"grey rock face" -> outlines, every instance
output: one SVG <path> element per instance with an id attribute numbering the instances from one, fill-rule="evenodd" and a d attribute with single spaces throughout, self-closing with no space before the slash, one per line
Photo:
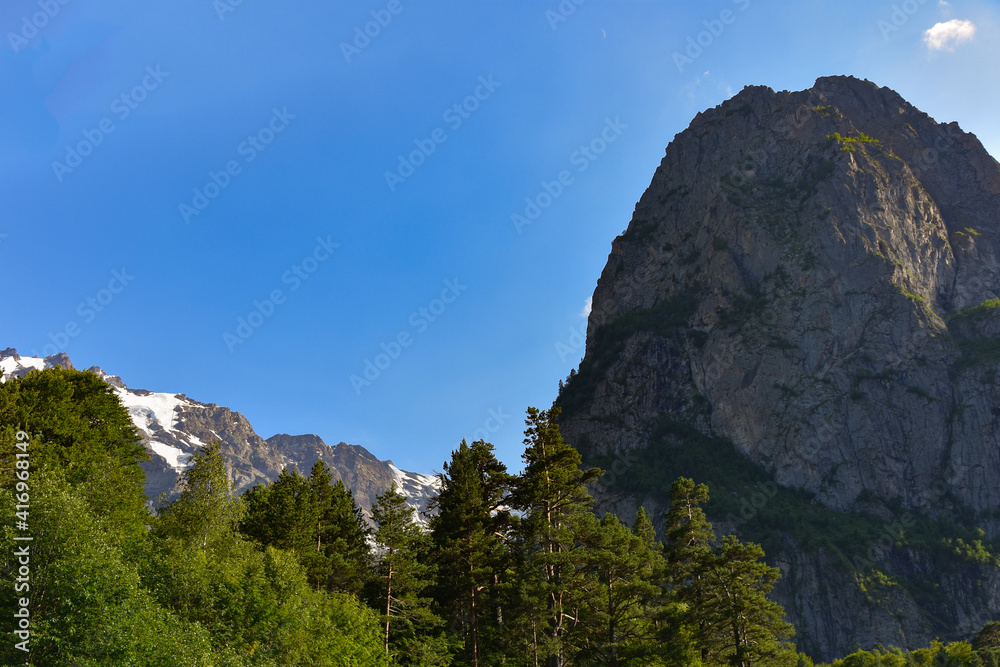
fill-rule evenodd
<path id="1" fill-rule="evenodd" d="M 780 485 L 809 492 L 822 505 L 835 511 L 887 514 L 890 507 L 948 519 L 964 507 L 991 538 L 1000 532 L 994 513 L 1000 506 L 1000 401 L 995 376 L 1000 358 L 1000 310 L 971 309 L 1000 295 L 1000 166 L 974 137 L 953 124 L 939 124 L 890 90 L 848 77 L 830 77 L 799 93 L 751 86 L 720 106 L 702 113 L 671 142 L 626 231 L 616 239 L 593 296 L 586 353 L 579 372 L 562 397 L 564 434 L 590 457 L 645 448 L 664 418 L 726 441 Z M 803 635 L 827 656 L 876 641 L 912 644 L 934 637 L 912 598 L 903 597 L 879 607 L 829 555 L 789 552 L 774 555 L 789 569 L 778 596 Z M 953 605 L 947 630 L 958 636 L 1000 606 L 996 590 L 989 586 Z M 882 563 L 890 572 L 911 570 L 920 559 L 893 556 Z M 606 507 L 631 503 L 609 490 L 598 495 Z M 968 575 L 993 580 L 997 574 L 962 570 Z M 948 584 L 961 589 L 962 575 Z"/>

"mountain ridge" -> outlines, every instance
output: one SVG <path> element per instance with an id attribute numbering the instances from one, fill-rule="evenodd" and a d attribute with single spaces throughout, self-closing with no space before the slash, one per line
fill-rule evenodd
<path id="1" fill-rule="evenodd" d="M 184 395 L 129 388 L 120 376 L 108 374 L 98 366 L 92 366 L 88 371 L 102 378 L 113 390 L 128 411 L 150 455 L 150 460 L 142 464 L 146 477 L 145 493 L 153 502 L 163 494 L 171 497 L 189 456 L 213 441 L 219 442 L 235 494 L 257 484 L 275 480 L 285 466 L 293 467 L 306 476 L 316 461 L 322 459 L 332 472 L 334 480 L 341 479 L 354 493 L 358 504 L 368 517 L 376 496 L 395 483 L 417 511 L 421 523 L 429 498 L 437 492 L 438 480 L 432 475 L 403 471 L 390 462 L 381 460 L 363 447 L 342 442 L 331 446 L 316 434 L 295 435 L 277 434 L 265 439 L 258 435 L 244 415 L 224 406 L 196 401 Z M 20 356 L 13 347 L 0 351 L 0 380 L 22 376 L 34 370 L 57 367 L 74 368 L 65 352 L 42 358 Z"/>

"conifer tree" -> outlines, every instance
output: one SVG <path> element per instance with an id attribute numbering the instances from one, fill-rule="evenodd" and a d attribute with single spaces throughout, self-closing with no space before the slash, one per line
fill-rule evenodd
<path id="1" fill-rule="evenodd" d="M 593 505 L 585 484 L 601 475 L 600 469 L 582 470 L 580 454 L 563 440 L 556 419 L 560 412 L 556 407 L 548 412 L 528 407 L 524 443 L 526 447 L 523 457 L 525 468 L 518 480 L 513 498 L 515 507 L 526 514 L 522 524 L 525 561 L 539 576 L 534 594 L 544 602 L 546 613 L 542 627 L 533 628 L 533 643 L 548 665 L 561 667 L 567 663 L 569 648 L 568 636 L 578 624 L 580 612 L 585 601 L 585 558 L 577 538 L 584 517 Z"/>
<path id="2" fill-rule="evenodd" d="M 246 508 L 246 515 L 240 523 L 240 531 L 263 545 L 297 552 L 300 556 L 313 544 L 318 511 L 313 504 L 309 480 L 301 476 L 296 469 L 285 467 L 274 482 L 249 489 L 243 494 L 243 501 Z"/>
<path id="3" fill-rule="evenodd" d="M 317 558 L 315 567 L 311 568 L 307 565 L 312 583 L 323 586 L 328 590 L 359 594 L 370 576 L 371 558 L 368 542 L 371 531 L 352 493 L 340 479 L 331 486 L 316 482 L 316 501 L 320 509 L 316 533 Z"/>
<path id="4" fill-rule="evenodd" d="M 689 634 L 698 648 L 703 663 L 708 661 L 710 655 L 721 650 L 716 625 L 718 620 L 709 610 L 711 595 L 708 569 L 712 555 L 712 543 L 716 538 L 701 506 L 709 501 L 709 488 L 703 484 L 696 485 L 690 478 L 680 478 L 673 483 L 670 491 L 671 505 L 666 515 L 666 539 L 664 551 L 671 580 L 670 585 L 673 596 L 687 610 L 682 616 L 671 618 L 677 622 L 665 624 L 665 645 L 676 645 Z"/>
<path id="5" fill-rule="evenodd" d="M 315 588 L 359 594 L 368 578 L 370 554 L 367 541 L 371 532 L 351 493 L 340 479 L 332 485 L 332 473 L 320 459 L 314 465 L 308 478 L 304 478 L 294 469 L 285 469 L 274 482 L 253 487 L 242 495 L 247 514 L 240 524 L 240 531 L 264 547 L 270 546 L 295 552 L 306 569 L 310 584 Z"/>
<path id="6" fill-rule="evenodd" d="M 764 550 L 757 544 L 741 542 L 736 536 L 724 536 L 721 546 L 710 562 L 711 578 L 710 591 L 713 601 L 709 608 L 716 617 L 715 625 L 725 639 L 725 647 L 720 653 L 721 660 L 736 667 L 750 667 L 769 665 L 794 664 L 796 660 L 794 648 L 786 642 L 794 633 L 793 627 L 783 620 L 784 614 L 782 607 L 767 597 L 780 575 L 778 570 L 759 561 L 764 557 Z"/>
<path id="7" fill-rule="evenodd" d="M 759 545 L 741 542 L 736 536 L 726 536 L 720 545 L 715 545 L 715 535 L 701 508 L 709 499 L 708 487 L 680 477 L 671 487 L 671 506 L 667 514 L 667 542 L 665 548 L 673 593 L 684 606 L 680 625 L 671 627 L 675 635 L 668 638 L 667 644 L 689 636 L 699 650 L 703 664 L 723 664 L 738 667 L 795 664 L 797 657 L 787 640 L 793 634 L 793 627 L 783 620 L 784 610 L 767 597 L 779 575 L 778 570 L 760 562 L 765 554 Z"/>
<path id="8" fill-rule="evenodd" d="M 587 569 L 594 580 L 586 623 L 584 655 L 592 662 L 613 667 L 632 663 L 631 657 L 645 662 L 653 653 L 654 635 L 650 617 L 661 591 L 658 580 L 663 570 L 663 557 L 658 551 L 654 536 L 650 535 L 652 525 L 642 509 L 636 517 L 636 532 L 621 524 L 613 514 L 607 514 L 599 521 L 591 514 L 585 524 L 582 536 L 586 547 Z"/>
<path id="9" fill-rule="evenodd" d="M 507 499 L 511 478 L 506 471 L 506 467 L 495 458 L 492 445 L 481 440 L 469 445 L 463 440 L 439 476 L 442 485 L 439 495 L 431 501 L 430 509 L 437 510 L 430 523 L 438 574 L 435 597 L 439 605 L 448 611 L 453 627 L 457 628 L 463 640 L 462 663 L 477 667 L 482 664 L 488 646 L 494 642 L 503 613 L 498 594 L 500 577 L 505 567 L 510 516 L 503 506 Z"/>
<path id="10" fill-rule="evenodd" d="M 376 604 L 381 616 L 385 652 L 402 664 L 432 664 L 436 653 L 435 630 L 443 623 L 430 610 L 430 600 L 423 594 L 433 583 L 433 573 L 428 561 L 430 538 L 414 521 L 414 509 L 407 504 L 404 496 L 394 486 L 377 497 L 371 512 L 376 526 L 374 537 L 378 553 L 373 583 Z M 414 656 L 420 656 L 421 663 L 414 662 Z"/>

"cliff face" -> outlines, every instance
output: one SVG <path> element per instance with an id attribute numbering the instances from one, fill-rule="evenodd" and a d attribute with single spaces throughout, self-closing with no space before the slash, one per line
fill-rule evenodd
<path id="1" fill-rule="evenodd" d="M 754 86 L 699 116 L 671 142 L 625 233 L 616 239 L 594 295 L 585 359 L 559 399 L 564 433 L 592 461 L 614 470 L 596 493 L 603 506 L 623 510 L 642 502 L 661 510 L 666 500 L 662 489 L 623 483 L 632 460 L 698 460 L 695 469 L 746 464 L 775 488 L 791 491 L 823 515 L 860 515 L 890 525 L 901 517 L 984 529 L 988 540 L 1000 534 L 1000 400 L 996 379 L 1000 350 L 1000 272 L 1000 167 L 975 138 L 953 124 L 939 124 L 890 90 L 852 78 L 832 76 L 794 94 Z M 777 595 L 813 651 L 824 656 L 881 641 L 914 645 L 938 635 L 961 635 L 1000 610 L 996 567 L 955 565 L 946 576 L 924 551 L 904 549 L 905 529 L 850 567 L 828 550 L 805 554 L 798 528 L 765 527 L 782 551 L 770 554 L 786 573 Z M 899 587 L 882 597 L 863 581 L 874 570 L 903 582 L 930 579 L 955 600 L 935 601 Z M 756 511 L 747 493 L 722 485 L 722 490 Z M 722 518 L 721 526 L 740 530 L 739 514 Z"/>

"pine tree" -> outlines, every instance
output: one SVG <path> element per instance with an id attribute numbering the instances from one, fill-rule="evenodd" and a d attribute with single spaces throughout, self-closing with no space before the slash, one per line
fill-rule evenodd
<path id="1" fill-rule="evenodd" d="M 613 514 L 607 514 L 599 521 L 589 514 L 582 535 L 586 549 L 587 567 L 594 584 L 585 625 L 585 656 L 590 662 L 615 667 L 632 663 L 632 656 L 646 665 L 654 643 L 653 631 L 650 614 L 661 591 L 657 581 L 663 570 L 663 558 L 649 532 L 652 526 L 641 509 L 636 519 L 637 533 L 621 524 Z"/>
<path id="2" fill-rule="evenodd" d="M 310 584 L 315 588 L 359 594 L 368 578 L 370 557 L 368 543 L 370 530 L 352 495 L 340 479 L 332 485 L 332 473 L 320 459 L 313 467 L 308 478 L 304 478 L 294 469 L 285 469 L 274 482 L 253 487 L 242 495 L 247 514 L 240 524 L 240 531 L 263 547 L 270 546 L 295 552 L 306 569 Z"/>
<path id="3" fill-rule="evenodd" d="M 532 639 L 534 647 L 550 666 L 561 667 L 568 661 L 568 636 L 578 623 L 580 610 L 585 601 L 584 555 L 577 539 L 583 519 L 593 504 L 585 484 L 601 475 L 600 469 L 582 470 L 580 454 L 564 441 L 555 420 L 560 410 L 540 411 L 536 408 L 528 408 L 524 443 L 526 447 L 523 457 L 525 468 L 517 483 L 513 496 L 514 506 L 526 514 L 522 524 L 525 561 L 540 576 L 535 584 L 528 582 L 528 588 L 545 604 L 546 614 L 541 627 L 532 627 Z"/>
<path id="4" fill-rule="evenodd" d="M 670 646 L 682 643 L 688 635 L 698 647 L 702 662 L 707 662 L 709 657 L 723 649 L 717 639 L 716 617 L 709 613 L 711 583 L 708 576 L 708 568 L 712 555 L 712 543 L 716 537 L 700 505 L 709 501 L 709 488 L 703 484 L 696 485 L 690 478 L 680 478 L 673 483 L 670 491 L 671 505 L 666 515 L 666 539 L 664 551 L 667 562 L 671 591 L 676 600 L 686 610 L 682 615 L 671 617 L 663 630 L 667 633 L 664 644 Z"/>
<path id="5" fill-rule="evenodd" d="M 430 522 L 438 569 L 438 584 L 434 593 L 438 604 L 449 612 L 453 625 L 461 634 L 464 648 L 461 655 L 462 663 L 479 667 L 504 614 L 498 595 L 500 578 L 505 566 L 510 519 L 509 513 L 503 506 L 508 494 L 511 479 L 504 465 L 496 459 L 492 445 L 481 440 L 469 445 L 463 440 L 439 476 L 441 487 L 439 495 L 431 501 L 431 509 L 436 511 Z"/>
<path id="6" fill-rule="evenodd" d="M 318 513 L 313 504 L 309 480 L 301 476 L 295 468 L 284 468 L 277 479 L 269 484 L 257 486 L 247 490 L 242 497 L 247 512 L 240 524 L 240 531 L 265 546 L 272 546 L 280 549 L 293 551 L 302 556 L 314 543 Z"/>
<path id="7" fill-rule="evenodd" d="M 675 643 L 689 636 L 699 650 L 703 664 L 723 664 L 738 667 L 795 664 L 797 657 L 792 646 L 786 642 L 793 632 L 792 626 L 783 621 L 784 609 L 766 597 L 779 575 L 779 571 L 761 562 L 764 552 L 759 545 L 741 542 L 736 536 L 726 536 L 720 545 L 714 546 L 715 535 L 701 508 L 709 499 L 708 487 L 681 477 L 671 486 L 671 505 L 667 517 L 665 552 L 674 596 L 683 605 L 678 624 L 666 626 L 673 634 L 666 643 Z"/>
<path id="8" fill-rule="evenodd" d="M 715 599 L 710 607 L 716 616 L 715 626 L 726 639 L 726 647 L 719 653 L 726 663 L 738 667 L 751 667 L 762 665 L 794 664 L 796 658 L 793 647 L 786 642 L 794 632 L 793 627 L 783 620 L 784 614 L 782 607 L 767 597 L 780 575 L 778 570 L 759 561 L 764 557 L 764 550 L 757 544 L 741 542 L 736 536 L 724 536 L 721 546 L 710 562 L 711 595 Z"/>
<path id="9" fill-rule="evenodd" d="M 423 664 L 432 662 L 435 644 L 435 631 L 442 623 L 430 610 L 430 600 L 423 594 L 433 583 L 432 568 L 427 564 L 430 539 L 414 521 L 414 509 L 406 503 L 406 499 L 394 486 L 377 497 L 372 513 L 376 528 L 374 537 L 378 553 L 373 583 L 377 607 L 381 615 L 385 653 L 403 664 L 418 664 L 413 658 L 419 655 Z"/>
<path id="10" fill-rule="evenodd" d="M 316 546 L 323 559 L 319 565 L 309 573 L 314 586 L 321 584 L 328 590 L 359 594 L 370 576 L 371 556 L 368 541 L 372 533 L 352 493 L 341 479 L 331 486 L 324 487 L 318 484 L 318 489 L 329 489 L 329 498 L 324 498 L 327 492 L 317 493 L 317 501 L 321 510 L 318 520 Z"/>

